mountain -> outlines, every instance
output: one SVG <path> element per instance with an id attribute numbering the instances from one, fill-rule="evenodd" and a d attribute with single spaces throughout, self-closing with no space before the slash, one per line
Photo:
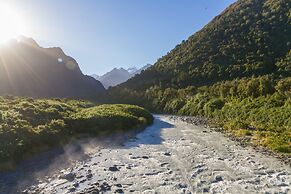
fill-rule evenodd
<path id="1" fill-rule="evenodd" d="M 11 40 L 8 44 L 0 46 L 0 95 L 5 95 L 7 94 L 21 96 L 25 96 L 41 98 L 59 97 L 64 98 L 64 97 L 73 98 L 82 98 L 93 97 L 105 91 L 104 88 L 100 82 L 89 76 L 83 75 L 77 62 L 71 57 L 66 55 L 61 48 L 56 47 L 52 48 L 42 48 L 31 38 L 22 37 L 17 40 Z"/>
<path id="2" fill-rule="evenodd" d="M 98 80 L 103 84 L 105 88 L 109 88 L 111 86 L 115 86 L 126 81 L 131 77 L 130 73 L 126 70 L 122 68 L 116 69 L 118 68 L 114 68 L 114 69 L 101 76 L 97 77 L 94 77 Z"/>
<path id="3" fill-rule="evenodd" d="M 290 76 L 290 69 L 291 27 L 290 0 L 239 0 L 216 17 L 202 29 L 178 45 L 164 56 L 157 60 L 154 66 L 120 86 L 130 89 L 143 91 L 152 86 L 158 85 L 164 88 L 170 87 L 179 88 L 184 88 L 188 86 L 197 86 L 210 85 L 219 81 L 230 80 L 238 78 L 264 75 L 268 74 L 279 73 L 283 76 Z"/>
<path id="4" fill-rule="evenodd" d="M 120 85 L 109 89 L 106 99 L 116 103 L 129 103 L 143 106 L 154 112 L 205 116 L 209 117 L 216 107 L 221 109 L 225 103 L 235 104 L 245 99 L 244 104 L 251 101 L 247 98 L 256 98 L 261 97 L 262 102 L 258 106 L 262 105 L 271 99 L 264 99 L 271 95 L 283 96 L 281 100 L 277 98 L 273 101 L 280 105 L 289 105 L 291 93 L 291 0 L 238 0 L 227 8 L 200 30 L 178 45 L 164 56 L 158 59 L 154 65 Z M 264 106 L 270 108 L 277 105 L 271 103 Z M 237 107 L 237 110 L 244 110 L 244 107 Z M 230 102 L 230 99 L 236 99 L 236 102 Z M 281 122 L 285 122 L 283 114 Z M 240 113 L 230 113 L 235 115 Z"/>
<path id="5" fill-rule="evenodd" d="M 290 140 L 291 132 L 291 0 L 238 0 L 210 22 L 202 29 L 177 46 L 171 51 L 161 58 L 151 67 L 120 85 L 109 89 L 105 100 L 117 103 L 128 103 L 141 105 L 156 113 L 176 114 L 206 118 L 217 126 L 250 145 L 267 148 L 273 152 L 282 154 L 289 160 L 291 152 Z"/>
<path id="6" fill-rule="evenodd" d="M 115 68 L 112 70 L 101 76 L 99 76 L 95 74 L 91 75 L 93 77 L 97 80 L 98 80 L 103 84 L 105 88 L 109 88 L 111 86 L 115 86 L 120 84 L 135 76 L 137 74 L 139 74 L 144 70 L 151 66 L 149 63 L 148 65 L 146 65 L 140 69 L 135 68 L 137 67 L 128 68 L 127 70 L 123 68 Z"/>

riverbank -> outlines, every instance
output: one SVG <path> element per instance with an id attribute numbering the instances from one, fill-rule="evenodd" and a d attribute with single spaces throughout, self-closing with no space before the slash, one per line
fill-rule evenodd
<path id="1" fill-rule="evenodd" d="M 171 116 L 170 119 L 174 120 L 178 120 L 189 123 L 189 124 L 198 125 L 204 126 L 206 128 L 223 133 L 226 137 L 236 142 L 241 146 L 243 147 L 250 146 L 258 152 L 268 156 L 274 157 L 283 162 L 287 165 L 291 166 L 291 159 L 290 154 L 281 153 L 272 151 L 272 150 L 266 148 L 252 143 L 248 137 L 244 136 L 236 136 L 231 132 L 226 130 L 221 127 L 217 127 L 219 126 L 214 121 L 208 120 L 205 118 L 200 117 L 182 116 Z"/>

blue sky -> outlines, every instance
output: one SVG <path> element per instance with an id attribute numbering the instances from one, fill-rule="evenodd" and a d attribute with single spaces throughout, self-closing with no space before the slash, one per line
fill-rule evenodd
<path id="1" fill-rule="evenodd" d="M 164 55 L 183 40 L 188 38 L 192 34 L 200 29 L 228 6 L 236 0 L 50 0 L 46 1 L 34 0 L 8 0 L 4 1 L 16 9 L 25 19 L 29 29 L 29 34 L 25 34 L 34 38 L 44 47 L 55 46 L 61 47 L 69 55 L 75 58 L 78 62 L 84 74 L 102 74 L 110 70 L 115 67 L 141 67 L 149 63 L 153 64 L 158 58 Z"/>

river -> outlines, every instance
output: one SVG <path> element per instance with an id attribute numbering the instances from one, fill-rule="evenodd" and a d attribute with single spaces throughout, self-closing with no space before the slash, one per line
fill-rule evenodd
<path id="1" fill-rule="evenodd" d="M 165 193 L 169 194 L 174 193 L 284 193 L 290 192 L 290 180 L 291 168 L 275 158 L 262 154 L 249 147 L 242 147 L 221 133 L 199 124 L 195 125 L 184 122 L 180 117 L 165 115 L 155 115 L 155 120 L 153 125 L 138 133 L 122 136 L 117 135 L 105 138 L 95 138 L 76 140 L 66 146 L 39 155 L 20 164 L 14 172 L 0 173 L 0 193 L 13 193 L 22 191 L 26 193 L 80 193 Z"/>

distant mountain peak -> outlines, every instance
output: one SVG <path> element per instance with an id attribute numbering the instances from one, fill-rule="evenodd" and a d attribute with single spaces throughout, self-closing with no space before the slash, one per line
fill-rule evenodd
<path id="1" fill-rule="evenodd" d="M 98 80 L 103 84 L 105 88 L 109 88 L 111 86 L 115 86 L 120 84 L 126 81 L 137 74 L 138 74 L 143 70 L 144 70 L 150 66 L 149 64 L 139 69 L 135 68 L 137 67 L 133 67 L 126 69 L 122 68 L 124 67 L 118 68 L 114 68 L 110 71 L 101 76 L 99 76 L 95 74 L 91 75 L 93 77 Z"/>

